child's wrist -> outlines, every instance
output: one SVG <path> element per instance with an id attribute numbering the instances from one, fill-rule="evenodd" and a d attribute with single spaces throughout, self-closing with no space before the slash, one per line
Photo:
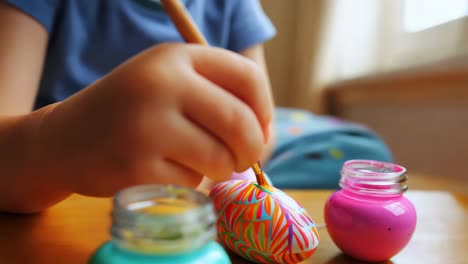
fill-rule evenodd
<path id="1" fill-rule="evenodd" d="M 60 168 L 59 162 L 56 158 L 50 147 L 51 144 L 50 139 L 44 132 L 47 128 L 46 120 L 48 115 L 55 107 L 59 103 L 47 106 L 36 111 L 20 117 L 18 124 L 17 143 L 22 146 L 25 164 L 28 164 L 29 173 L 40 175 L 41 179 L 53 186 L 57 186 L 57 189 L 64 189 L 65 183 L 62 181 L 64 180 L 63 173 Z"/>
<path id="2" fill-rule="evenodd" d="M 21 213 L 28 213 L 39 212 L 64 199 L 70 194 L 64 186 L 58 174 L 51 173 L 48 152 L 37 143 L 42 140 L 39 136 L 39 125 L 42 112 L 38 111 L 26 115 L 2 117 L 0 124 L 0 146 L 4 151 L 0 153 L 0 157 L 5 165 L 0 171 L 3 177 L 0 177 L 0 210 Z M 24 196 L 25 192 L 29 195 Z"/>

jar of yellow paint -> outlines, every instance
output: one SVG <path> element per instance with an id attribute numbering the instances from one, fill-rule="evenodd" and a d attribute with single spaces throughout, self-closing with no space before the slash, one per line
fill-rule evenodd
<path id="1" fill-rule="evenodd" d="M 154 185 L 143 185 L 126 189 L 115 195 L 112 214 L 111 240 L 100 247 L 91 258 L 90 264 L 106 264 L 110 263 L 131 264 L 145 264 L 156 263 L 163 264 L 208 263 L 231 264 L 230 260 L 224 249 L 215 240 L 215 215 L 211 200 L 205 195 L 194 190 L 181 187 Z"/>

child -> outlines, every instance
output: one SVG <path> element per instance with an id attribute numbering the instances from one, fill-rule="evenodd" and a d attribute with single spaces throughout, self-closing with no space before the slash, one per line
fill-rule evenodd
<path id="1" fill-rule="evenodd" d="M 97 196 L 108 196 L 129 185 L 148 183 L 177 184 L 196 187 L 204 174 L 215 180 L 227 179 L 232 172 L 245 170 L 259 158 L 271 145 L 270 125 L 272 117 L 272 104 L 261 44 L 276 33 L 257 1 L 188 0 L 184 3 L 210 44 L 224 49 L 183 44 L 162 44 L 183 41 L 157 1 L 145 0 L 125 0 L 69 1 L 49 0 L 34 1 L 24 0 L 10 0 L 0 3 L 0 115 L 0 210 L 26 213 L 40 211 L 64 199 L 72 193 Z"/>
<path id="2" fill-rule="evenodd" d="M 153 183 L 206 187 L 211 183 L 203 174 L 214 180 L 226 180 L 233 171 L 243 171 L 260 158 L 264 161 L 270 157 L 264 168 L 275 186 L 281 188 L 337 188 L 340 168 L 345 159 L 359 158 L 392 161 L 388 149 L 376 135 L 364 127 L 335 119 L 315 116 L 308 112 L 276 108 L 275 119 L 272 123 L 273 107 L 263 55 L 262 43 L 273 37 L 275 30 L 256 0 L 185 0 L 184 3 L 212 47 L 178 44 L 182 39 L 157 0 L 101 0 L 91 1 L 69 0 L 7 0 L 0 5 L 0 150 L 0 210 L 18 212 L 33 212 L 40 211 L 64 199 L 72 193 L 97 196 L 108 196 L 125 187 L 136 184 Z M 274 143 L 275 133 L 278 137 L 274 152 L 270 155 Z"/>

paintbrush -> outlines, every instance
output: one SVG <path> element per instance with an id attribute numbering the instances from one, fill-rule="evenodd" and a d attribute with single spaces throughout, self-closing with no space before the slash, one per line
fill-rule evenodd
<path id="1" fill-rule="evenodd" d="M 162 5 L 164 9 L 169 16 L 179 32 L 185 41 L 185 42 L 205 45 L 209 45 L 207 41 L 193 20 L 191 16 L 182 3 L 178 0 L 161 0 Z M 259 185 L 268 186 L 269 184 L 265 177 L 264 173 L 261 167 L 260 162 L 257 162 L 251 166 L 256 176 L 256 179 Z"/>

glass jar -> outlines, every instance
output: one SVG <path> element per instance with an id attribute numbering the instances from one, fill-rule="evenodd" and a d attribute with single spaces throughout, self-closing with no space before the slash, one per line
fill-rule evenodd
<path id="1" fill-rule="evenodd" d="M 403 194 L 407 189 L 407 177 L 405 168 L 395 164 L 384 162 L 368 160 L 351 160 L 344 163 L 341 172 L 340 185 L 342 189 L 332 194 L 326 202 L 324 216 L 327 229 L 330 236 L 337 246 L 346 254 L 360 260 L 376 262 L 388 260 L 404 248 L 409 241 L 415 229 L 416 223 L 416 214 L 415 207 Z"/>
<path id="2" fill-rule="evenodd" d="M 112 215 L 111 240 L 100 247 L 91 258 L 90 264 L 106 264 L 110 263 L 131 264 L 152 264 L 157 263 L 161 264 L 210 263 L 230 264 L 231 262 L 225 250 L 214 240 L 216 231 L 215 224 L 216 218 L 211 200 L 205 195 L 194 190 L 180 187 L 155 185 L 143 185 L 126 189 L 118 193 L 114 199 Z"/>

